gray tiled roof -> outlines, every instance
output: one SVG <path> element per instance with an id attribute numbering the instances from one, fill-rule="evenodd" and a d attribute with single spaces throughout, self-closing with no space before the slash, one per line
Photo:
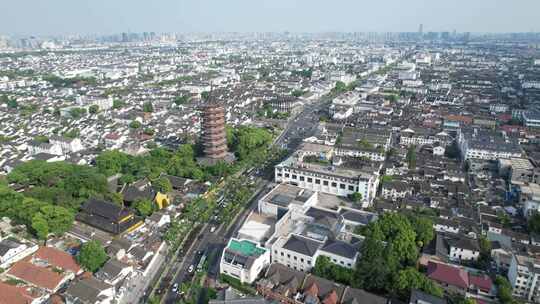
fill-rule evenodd
<path id="1" fill-rule="evenodd" d="M 351 259 L 353 259 L 357 253 L 358 252 L 357 248 L 347 243 L 340 241 L 327 241 L 325 245 L 321 248 L 321 250 L 337 255 Z"/>
<path id="2" fill-rule="evenodd" d="M 283 248 L 292 251 L 308 256 L 314 256 L 319 247 L 323 244 L 311 239 L 295 235 L 291 235 L 288 241 L 284 244 Z"/>

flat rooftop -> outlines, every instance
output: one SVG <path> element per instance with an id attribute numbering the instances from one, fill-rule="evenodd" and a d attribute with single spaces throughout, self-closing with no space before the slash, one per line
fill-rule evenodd
<path id="1" fill-rule="evenodd" d="M 235 251 L 245 256 L 252 256 L 256 257 L 261 255 L 265 253 L 266 251 L 267 250 L 259 247 L 253 242 L 247 240 L 243 240 L 239 241 L 239 240 L 232 239 L 230 243 L 228 248 L 231 250 Z"/>
<path id="2" fill-rule="evenodd" d="M 283 161 L 280 165 L 283 167 L 288 167 L 294 169 L 302 171 L 306 171 L 339 177 L 354 178 L 358 178 L 358 177 L 367 179 L 371 178 L 376 170 L 372 167 L 358 168 L 353 168 L 341 166 L 320 164 L 314 163 L 306 163 L 299 160 L 297 156 L 293 155 Z"/>

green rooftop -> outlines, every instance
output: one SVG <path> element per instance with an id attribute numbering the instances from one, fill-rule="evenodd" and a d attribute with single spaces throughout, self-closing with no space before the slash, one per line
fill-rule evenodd
<path id="1" fill-rule="evenodd" d="M 254 243 L 250 241 L 244 240 L 240 241 L 232 239 L 228 248 L 239 253 L 246 256 L 259 256 L 265 253 L 267 250 L 259 247 Z"/>

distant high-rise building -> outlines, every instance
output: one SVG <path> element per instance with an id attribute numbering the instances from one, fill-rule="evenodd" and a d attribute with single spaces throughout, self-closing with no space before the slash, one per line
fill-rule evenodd
<path id="1" fill-rule="evenodd" d="M 421 24 L 420 23 L 418 32 L 419 36 L 422 36 L 423 34 L 423 24 Z"/>

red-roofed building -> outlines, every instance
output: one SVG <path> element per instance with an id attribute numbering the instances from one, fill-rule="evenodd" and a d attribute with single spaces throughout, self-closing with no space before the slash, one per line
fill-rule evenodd
<path id="1" fill-rule="evenodd" d="M 48 268 L 37 266 L 29 262 L 23 261 L 19 261 L 12 266 L 7 273 L 7 276 L 26 282 L 34 286 L 42 288 L 50 292 L 56 292 L 65 282 L 74 277 L 73 273 L 64 273 L 62 274 L 54 271 Z"/>
<path id="2" fill-rule="evenodd" d="M 427 275 L 432 280 L 436 281 L 444 286 L 452 286 L 466 291 L 469 286 L 469 280 L 468 273 L 463 269 L 449 265 L 440 263 L 435 263 L 430 261 L 428 264 Z"/>
<path id="3" fill-rule="evenodd" d="M 26 286 L 14 286 L 0 281 L 0 304 L 34 304 L 41 303 L 45 301 L 48 295 L 42 293 L 35 288 L 30 287 Z"/>
<path id="4" fill-rule="evenodd" d="M 463 268 L 441 263 L 438 263 L 430 261 L 428 264 L 427 276 L 440 284 L 444 287 L 463 293 L 469 292 L 470 293 L 475 293 L 486 296 L 494 296 L 493 288 L 493 284 L 491 280 L 488 276 L 471 274 L 464 269 Z"/>
<path id="5" fill-rule="evenodd" d="M 328 294 L 326 295 L 322 302 L 324 304 L 337 304 L 339 299 L 338 300 L 338 296 L 335 290 L 333 290 Z"/>
<path id="6" fill-rule="evenodd" d="M 445 121 L 449 121 L 458 122 L 464 125 L 468 125 L 472 124 L 473 120 L 472 117 L 460 115 L 449 115 L 445 117 Z"/>
<path id="7" fill-rule="evenodd" d="M 65 271 L 70 271 L 76 274 L 81 274 L 82 270 L 77 263 L 73 257 L 69 254 L 63 251 L 50 247 L 40 247 L 33 256 L 31 261 L 33 264 L 40 265 L 44 263 L 48 265 L 45 266 L 51 266 L 59 268 Z"/>
<path id="8" fill-rule="evenodd" d="M 483 275 L 475 275 L 469 274 L 469 278 L 470 288 L 472 289 L 476 289 L 480 292 L 486 294 L 490 294 L 493 288 L 493 284 L 491 279 L 487 276 Z"/>

